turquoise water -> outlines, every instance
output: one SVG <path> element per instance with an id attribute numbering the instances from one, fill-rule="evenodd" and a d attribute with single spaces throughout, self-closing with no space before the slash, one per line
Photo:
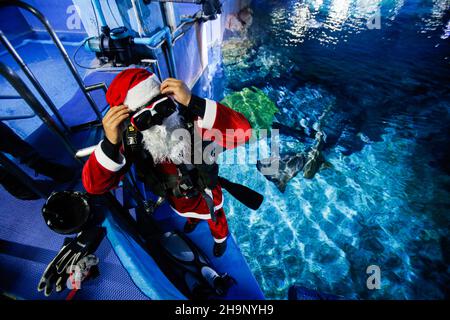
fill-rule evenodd
<path id="1" fill-rule="evenodd" d="M 283 193 L 260 173 L 254 164 L 221 165 L 221 174 L 235 181 L 242 181 L 267 196 L 263 206 L 257 211 L 251 211 L 229 196 L 225 198 L 229 221 L 235 237 L 268 298 L 286 299 L 288 289 L 293 283 L 354 299 L 425 299 L 448 298 L 450 285 L 449 266 L 450 185 L 449 174 L 450 50 L 447 26 L 450 19 L 450 1 L 261 1 L 252 2 L 253 22 L 246 32 L 231 32 L 216 55 L 225 57 L 211 70 L 212 86 L 205 85 L 202 89 L 217 99 L 246 87 L 253 86 L 263 90 L 277 105 L 282 112 L 276 115 L 278 122 L 302 130 L 305 124 L 309 130 L 329 106 L 322 129 L 328 135 L 323 153 L 331 168 L 320 170 L 312 180 L 305 179 L 301 173 L 289 181 Z M 313 139 L 281 134 L 281 152 L 307 152 L 313 143 Z M 381 290 L 368 290 L 366 269 L 371 264 L 381 268 Z M 374 23 L 379 12 L 380 28 L 368 28 L 367 21 Z M 244 153 L 247 146 L 230 152 Z"/>

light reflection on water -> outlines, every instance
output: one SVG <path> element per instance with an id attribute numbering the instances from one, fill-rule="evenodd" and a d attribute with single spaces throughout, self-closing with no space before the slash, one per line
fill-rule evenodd
<path id="1" fill-rule="evenodd" d="M 289 6 L 281 5 L 270 13 L 274 31 L 278 35 L 282 45 L 287 46 L 298 45 L 306 39 L 314 39 L 325 45 L 333 45 L 342 41 L 347 42 L 347 34 L 358 33 L 370 29 L 379 29 L 390 25 L 397 17 L 405 4 L 405 0 L 392 0 L 388 1 L 376 0 L 313 0 L 299 1 L 289 1 Z M 450 6 L 450 0 L 432 0 L 433 5 L 417 5 L 414 9 L 419 14 L 430 13 L 423 17 L 418 31 L 424 33 L 433 31 L 442 26 L 442 19 Z"/>

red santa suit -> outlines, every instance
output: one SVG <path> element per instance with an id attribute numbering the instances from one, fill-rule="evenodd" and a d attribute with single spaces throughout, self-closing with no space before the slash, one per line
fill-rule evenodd
<path id="1" fill-rule="evenodd" d="M 196 109 L 196 118 L 194 125 L 196 134 L 202 135 L 203 139 L 210 140 L 227 149 L 233 148 L 247 141 L 251 135 L 251 129 L 248 121 L 242 114 L 214 101 L 193 96 L 188 108 Z M 82 174 L 83 185 L 88 193 L 95 194 L 101 194 L 116 188 L 126 172 L 129 168 L 129 156 L 125 153 L 123 148 L 114 160 L 107 148 L 107 141 L 102 141 L 97 147 L 84 166 Z M 125 104 L 133 111 L 137 110 L 158 95 L 160 83 L 155 76 L 144 69 L 128 69 L 123 71 L 114 79 L 109 88 L 106 97 L 111 107 Z M 192 197 L 177 197 L 171 193 L 166 196 L 172 208 L 176 213 L 193 221 L 197 219 L 207 220 L 215 241 L 219 243 L 226 240 L 228 233 L 228 228 L 223 205 L 223 195 L 221 187 L 218 183 L 213 189 L 207 188 L 203 191 L 213 199 L 216 222 L 211 219 L 210 209 L 204 197 L 200 195 Z M 171 162 L 156 163 L 153 169 L 162 175 L 178 175 L 178 166 Z M 238 130 L 232 133 L 228 129 Z"/>

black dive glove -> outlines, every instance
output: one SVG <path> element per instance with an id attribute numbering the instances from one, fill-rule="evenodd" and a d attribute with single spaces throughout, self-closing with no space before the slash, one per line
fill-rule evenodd
<path id="1" fill-rule="evenodd" d="M 66 288 L 66 283 L 69 276 L 68 270 L 72 270 L 82 259 L 96 250 L 107 232 L 103 227 L 94 227 L 87 230 L 82 231 L 73 239 L 68 243 L 64 245 L 54 259 L 49 264 L 43 274 L 38 285 L 38 291 L 44 291 L 45 296 L 49 296 L 55 287 L 57 293 Z"/>

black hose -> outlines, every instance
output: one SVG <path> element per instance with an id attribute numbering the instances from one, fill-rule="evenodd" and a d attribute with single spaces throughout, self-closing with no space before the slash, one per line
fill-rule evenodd
<path id="1" fill-rule="evenodd" d="M 84 46 L 85 44 L 90 38 L 86 38 L 78 48 L 77 48 L 72 57 L 72 59 L 76 66 L 77 66 L 84 69 L 94 70 L 99 68 L 103 65 L 99 64 L 98 66 L 94 67 L 89 67 L 80 65 L 76 59 L 76 56 L 80 49 L 80 48 Z"/>

